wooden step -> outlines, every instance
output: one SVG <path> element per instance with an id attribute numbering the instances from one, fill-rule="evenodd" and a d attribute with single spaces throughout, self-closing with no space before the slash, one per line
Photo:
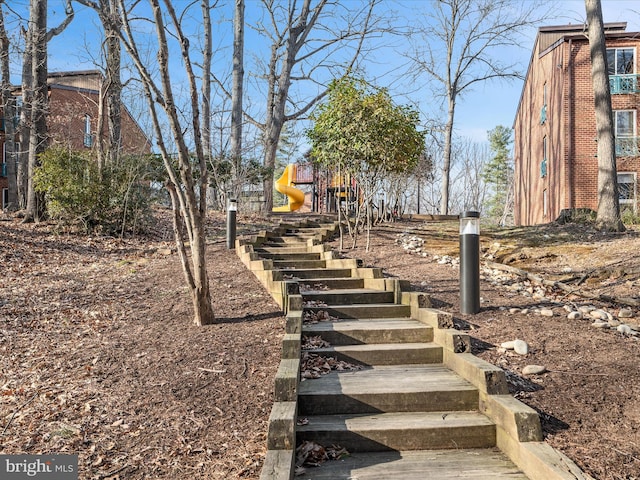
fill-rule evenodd
<path id="1" fill-rule="evenodd" d="M 303 334 L 309 336 L 320 336 L 333 346 L 369 343 L 370 344 L 416 342 L 433 342 L 433 328 L 415 320 L 407 319 L 368 319 L 366 320 L 346 320 L 334 322 L 320 322 L 313 324 L 303 324 L 302 329 Z"/>
<path id="2" fill-rule="evenodd" d="M 434 343 L 393 343 L 389 344 L 369 344 L 336 346 L 307 350 L 305 351 L 327 357 L 333 357 L 350 363 L 369 366 L 380 365 L 393 365 L 428 364 L 441 363 L 443 359 L 442 347 Z"/>
<path id="3" fill-rule="evenodd" d="M 278 271 L 282 272 L 282 275 L 305 280 L 308 279 L 335 278 L 350 278 L 352 274 L 352 269 L 344 269 L 336 268 L 338 269 L 319 268 L 317 269 L 281 269 Z"/>
<path id="4" fill-rule="evenodd" d="M 285 254 L 308 253 L 310 248 L 306 245 L 292 246 L 283 244 L 276 246 L 268 246 L 263 244 L 262 246 L 254 248 L 254 252 L 261 256 L 265 254 Z"/>
<path id="5" fill-rule="evenodd" d="M 328 461 L 316 468 L 306 468 L 305 473 L 295 478 L 303 480 L 384 480 L 392 479 L 411 480 L 451 480 L 455 479 L 476 480 L 525 480 L 529 479 L 498 449 L 491 448 L 489 449 L 470 449 L 378 452 L 364 453 L 356 453 L 334 461 Z"/>
<path id="6" fill-rule="evenodd" d="M 256 252 L 261 258 L 266 259 L 271 259 L 275 261 L 286 260 L 292 260 L 296 261 L 303 260 L 321 260 L 321 254 L 317 252 L 295 252 L 291 253 L 275 252 L 270 252 L 264 251 L 262 252 Z"/>
<path id="7" fill-rule="evenodd" d="M 304 381 L 299 384 L 298 401 L 300 415 L 322 415 L 358 413 L 453 411 L 478 410 L 479 392 L 469 383 L 442 365 L 409 365 L 368 367 L 360 370 L 332 372 L 319 378 Z"/>
<path id="8" fill-rule="evenodd" d="M 356 289 L 364 287 L 364 279 L 360 278 L 323 278 L 321 279 L 305 279 L 300 282 L 301 291 L 303 294 L 307 291 L 317 291 L 323 289 L 338 289 L 342 288 L 349 289 Z"/>
<path id="9" fill-rule="evenodd" d="M 305 441 L 312 441 L 321 445 L 338 445 L 352 452 L 373 452 L 389 450 L 408 450 L 478 448 L 494 447 L 496 443 L 496 426 L 485 416 L 477 412 L 395 412 L 391 413 L 357 415 L 304 416 L 307 424 L 296 426 L 297 444 Z"/>
<path id="10" fill-rule="evenodd" d="M 393 303 L 395 298 L 394 292 L 361 288 L 363 289 L 340 289 L 320 290 L 306 291 L 302 292 L 303 300 L 307 301 L 322 302 L 328 305 L 340 305 L 363 304 L 368 304 Z"/>
<path id="11" fill-rule="evenodd" d="M 322 269 L 326 267 L 326 261 L 319 259 L 310 260 L 304 259 L 286 258 L 284 259 L 279 259 L 273 260 L 274 269 L 297 269 L 295 270 L 301 269 L 305 270 L 312 269 Z"/>
<path id="12" fill-rule="evenodd" d="M 303 310 L 316 311 L 327 311 L 331 316 L 343 319 L 358 319 L 381 318 L 409 318 L 411 314 L 411 307 L 408 305 L 392 304 L 358 304 L 354 305 L 339 305 L 317 306 L 305 306 Z"/>

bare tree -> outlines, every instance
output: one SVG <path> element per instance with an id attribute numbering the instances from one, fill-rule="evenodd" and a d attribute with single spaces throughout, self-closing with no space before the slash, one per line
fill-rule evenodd
<path id="1" fill-rule="evenodd" d="M 233 164 L 233 197 L 238 198 L 240 191 L 240 183 L 242 164 L 243 105 L 244 58 L 244 11 L 245 9 L 244 0 L 235 0 L 234 21 L 233 60 L 231 101 L 232 101 L 231 120 L 231 132 L 230 136 L 231 150 L 231 156 Z"/>
<path id="2" fill-rule="evenodd" d="M 608 231 L 624 231 L 625 227 L 620 218 L 616 164 L 615 144 L 609 79 L 606 61 L 606 47 L 601 4 L 600 0 L 585 0 L 592 71 L 592 80 L 594 95 L 597 136 L 598 176 L 598 208 L 596 222 L 597 228 Z"/>
<path id="3" fill-rule="evenodd" d="M 121 39 L 140 76 L 152 120 L 157 142 L 168 176 L 167 187 L 172 201 L 174 233 L 178 252 L 191 294 L 194 310 L 194 321 L 196 325 L 212 324 L 215 320 L 211 299 L 205 256 L 206 250 L 205 224 L 206 220 L 206 193 L 208 182 L 207 155 L 203 147 L 203 134 L 200 112 L 201 98 L 191 56 L 190 43 L 181 21 L 185 12 L 179 17 L 170 0 L 151 0 L 152 18 L 142 20 L 154 23 L 157 46 L 158 81 L 153 75 L 151 66 L 145 62 L 134 32 L 134 23 L 124 4 L 124 0 L 119 0 L 121 9 L 123 30 Z M 176 72 L 170 66 L 170 52 L 167 32 L 171 33 L 173 39 L 178 43 L 188 83 L 188 99 L 184 110 L 178 105 L 172 84 L 172 72 Z M 164 127 L 162 116 L 166 117 L 169 126 L 168 133 Z M 202 0 L 202 12 L 207 8 L 207 0 Z M 172 143 L 176 151 L 174 155 L 169 150 Z M 188 138 L 193 142 L 193 149 L 189 149 Z M 189 245 L 190 256 L 186 253 Z"/>
<path id="4" fill-rule="evenodd" d="M 67 0 L 65 10 L 66 16 L 60 25 L 47 31 L 47 0 L 30 0 L 29 28 L 26 33 L 26 43 L 23 62 L 23 114 L 23 126 L 21 142 L 28 142 L 28 151 L 26 175 L 26 208 L 24 222 L 38 221 L 44 213 L 44 202 L 40 194 L 35 193 L 32 183 L 34 170 L 38 165 L 38 157 L 46 148 L 47 140 L 48 87 L 47 82 L 47 43 L 55 36 L 60 34 L 69 24 L 74 16 L 71 0 Z M 21 174 L 25 174 L 24 168 Z"/>
<path id="5" fill-rule="evenodd" d="M 269 0 L 262 0 L 268 24 L 260 22 L 254 27 L 259 34 L 270 40 L 270 52 L 264 73 L 256 74 L 256 78 L 266 81 L 266 112 L 262 121 L 244 109 L 246 119 L 262 132 L 264 167 L 269 172 L 264 183 L 265 211 L 271 211 L 273 204 L 273 174 L 281 134 L 286 123 L 302 118 L 327 93 L 326 86 L 331 78 L 339 77 L 351 71 L 362 53 L 364 40 L 375 31 L 380 31 L 379 20 L 374 18 L 373 11 L 380 0 L 367 0 L 363 8 L 355 10 L 354 5 L 345 6 L 328 0 L 318 0 L 314 7 L 311 0 L 292 1 L 285 5 Z M 305 82 L 316 87 L 317 94 L 301 99 L 295 99 L 291 94 L 291 86 L 297 82 Z M 327 19 L 340 20 L 340 25 L 324 23 Z M 321 78 L 320 71 L 330 72 L 330 77 Z M 224 83 L 216 79 L 221 88 L 225 89 Z M 310 36 L 315 31 L 319 32 L 316 38 Z M 230 99 L 232 93 L 226 92 Z"/>
<path id="6" fill-rule="evenodd" d="M 122 94 L 123 86 L 121 78 L 121 47 L 119 34 L 121 27 L 119 7 L 117 0 L 75 0 L 92 9 L 97 13 L 104 31 L 104 40 L 105 76 L 100 93 L 98 124 L 98 158 L 100 170 L 106 157 L 111 162 L 117 161 L 120 155 L 122 144 Z M 103 109 L 106 102 L 108 133 L 108 140 L 105 154 L 103 142 Z"/>
<path id="7" fill-rule="evenodd" d="M 525 2 L 516 4 L 511 0 L 439 0 L 430 2 L 431 8 L 425 17 L 426 21 L 415 37 L 416 45 L 411 56 L 418 73 L 426 73 L 437 82 L 439 95 L 444 98 L 447 115 L 444 127 L 444 150 L 443 154 L 440 214 L 449 214 L 450 176 L 456 106 L 461 96 L 476 84 L 495 79 L 510 79 L 521 78 L 521 69 L 515 64 L 505 64 L 491 54 L 503 48 L 519 45 L 521 31 L 539 21 L 535 14 L 537 2 Z"/>

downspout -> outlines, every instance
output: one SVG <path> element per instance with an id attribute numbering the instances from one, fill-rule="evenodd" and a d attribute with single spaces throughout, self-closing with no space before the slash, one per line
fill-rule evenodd
<path id="1" fill-rule="evenodd" d="M 573 86 L 572 57 L 572 40 L 570 37 L 568 46 L 569 52 L 567 65 L 568 87 L 568 103 L 567 107 L 568 111 L 567 129 L 568 133 L 567 142 L 567 152 L 568 192 L 568 209 L 574 209 L 573 194 L 574 187 L 573 168 L 573 144 L 572 140 L 573 134 L 572 128 L 573 122 L 573 104 L 572 100 Z"/>

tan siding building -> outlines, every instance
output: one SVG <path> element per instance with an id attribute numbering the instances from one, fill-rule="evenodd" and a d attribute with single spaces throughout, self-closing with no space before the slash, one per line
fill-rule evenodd
<path id="1" fill-rule="evenodd" d="M 532 225 L 550 222 L 558 218 L 563 210 L 583 208 L 597 210 L 597 180 L 598 172 L 594 100 L 591 79 L 591 66 L 588 40 L 583 25 L 540 27 L 537 37 L 524 85 L 514 124 L 515 198 L 514 218 L 516 225 Z M 612 100 L 616 130 L 616 148 L 621 207 L 638 210 L 637 178 L 640 173 L 640 156 L 636 116 L 640 98 L 637 70 L 637 56 L 640 45 L 640 34 L 636 32 L 625 32 L 626 23 L 605 24 Z"/>

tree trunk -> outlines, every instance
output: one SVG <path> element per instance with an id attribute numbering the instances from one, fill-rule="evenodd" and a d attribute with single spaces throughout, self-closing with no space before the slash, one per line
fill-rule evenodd
<path id="1" fill-rule="evenodd" d="M 606 62 L 606 47 L 601 5 L 600 0 L 585 0 L 592 69 L 592 79 L 594 95 L 597 136 L 598 176 L 598 209 L 596 223 L 597 229 L 609 231 L 624 231 L 624 226 L 620 218 L 617 179 L 615 145 L 612 107 L 608 72 Z"/>
<path id="2" fill-rule="evenodd" d="M 452 145 L 453 130 L 455 111 L 455 99 L 450 96 L 447 120 L 445 127 L 445 142 L 443 156 L 441 193 L 440 214 L 443 215 L 448 215 L 449 211 L 449 200 L 450 180 Z"/>
<path id="3" fill-rule="evenodd" d="M 119 9 L 116 0 L 103 0 L 103 14 L 106 18 L 102 20 L 105 32 L 107 52 L 106 57 L 106 85 L 105 92 L 107 111 L 109 138 L 106 155 L 108 160 L 113 163 L 119 159 L 122 145 L 122 123 L 121 100 L 122 92 L 121 69 L 121 46 L 119 37 L 120 25 Z"/>
<path id="4" fill-rule="evenodd" d="M 33 178 L 35 170 L 39 164 L 39 155 L 45 150 L 47 141 L 47 117 L 48 97 L 47 74 L 47 0 L 31 0 L 30 14 L 31 58 L 31 84 L 29 88 L 33 95 L 31 111 L 29 139 L 27 181 L 27 203 L 24 221 L 38 221 L 44 216 L 44 195 L 36 193 L 33 187 Z"/>
<path id="5" fill-rule="evenodd" d="M 232 89 L 231 136 L 230 134 L 231 154 L 233 165 L 233 180 L 232 184 L 233 194 L 237 199 L 240 192 L 242 160 L 242 142 L 243 120 L 242 116 L 243 102 L 243 89 L 244 67 L 243 52 L 244 54 L 244 0 L 235 0 L 234 27 L 233 58 Z"/>

